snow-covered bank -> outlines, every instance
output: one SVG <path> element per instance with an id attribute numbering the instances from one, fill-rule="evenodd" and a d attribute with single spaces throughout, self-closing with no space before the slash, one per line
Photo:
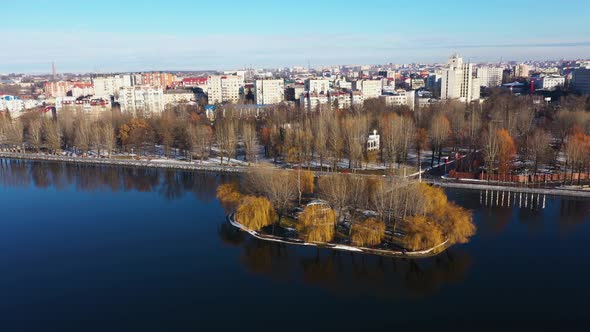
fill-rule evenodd
<path id="1" fill-rule="evenodd" d="M 406 251 L 385 250 L 368 248 L 351 246 L 339 244 L 323 243 L 308 243 L 299 239 L 283 238 L 270 235 L 262 234 L 256 231 L 250 230 L 236 220 L 234 219 L 235 215 L 232 213 L 227 216 L 228 222 L 233 226 L 247 233 L 260 240 L 280 243 L 329 249 L 342 251 L 362 253 L 389 257 L 400 258 L 409 258 L 414 259 L 432 257 L 444 252 L 444 249 L 448 249 L 448 240 L 434 247 L 427 250 L 410 252 Z M 443 250 L 438 251 L 441 247 Z"/>
<path id="2" fill-rule="evenodd" d="M 201 164 L 198 162 L 187 162 L 172 160 L 138 160 L 95 158 L 52 155 L 22 153 L 0 152 L 0 158 L 40 161 L 60 162 L 74 164 L 86 164 L 112 166 L 169 169 L 183 170 L 210 171 L 228 173 L 238 173 L 245 172 L 248 168 L 239 166 L 224 166 L 207 163 Z"/>

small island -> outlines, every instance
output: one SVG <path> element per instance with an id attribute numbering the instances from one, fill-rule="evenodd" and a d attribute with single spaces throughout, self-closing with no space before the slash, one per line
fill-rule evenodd
<path id="1" fill-rule="evenodd" d="M 471 212 L 449 201 L 441 188 L 403 178 L 334 173 L 315 174 L 307 169 L 279 170 L 271 168 L 257 168 L 251 170 L 237 182 L 219 185 L 216 195 L 228 212 L 228 221 L 234 226 L 261 240 L 394 257 L 421 258 L 438 255 L 454 244 L 467 243 L 476 231 Z"/>

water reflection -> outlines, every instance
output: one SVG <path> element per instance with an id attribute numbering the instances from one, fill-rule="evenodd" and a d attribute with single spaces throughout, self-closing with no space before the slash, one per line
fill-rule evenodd
<path id="1" fill-rule="evenodd" d="M 458 283 L 466 278 L 472 261 L 471 257 L 467 252 L 451 250 L 435 258 L 420 260 L 396 259 L 312 248 L 298 247 L 258 240 L 241 234 L 228 224 L 224 223 L 219 226 L 219 235 L 223 242 L 241 248 L 239 260 L 243 267 L 248 271 L 275 281 L 289 282 L 302 281 L 310 285 L 317 286 L 339 296 L 364 296 L 368 294 L 375 297 L 394 298 L 422 297 L 435 294 L 443 287 L 448 284 Z"/>
<path id="2" fill-rule="evenodd" d="M 47 163 L 0 159 L 0 185 L 11 188 L 25 188 L 32 185 L 37 188 L 44 189 L 52 188 L 61 191 L 73 186 L 78 191 L 88 192 L 105 191 L 117 192 L 122 191 L 156 192 L 168 200 L 177 200 L 190 193 L 200 200 L 207 202 L 214 200 L 217 184 L 230 176 L 201 172 L 185 172 L 179 171 L 87 165 L 78 165 L 46 162 Z"/>
<path id="3" fill-rule="evenodd" d="M 208 239 L 217 236 L 221 244 L 234 252 L 242 270 L 254 275 L 288 284 L 302 283 L 325 290 L 336 296 L 368 296 L 398 299 L 426 297 L 440 293 L 446 286 L 460 284 L 473 273 L 475 256 L 481 270 L 483 260 L 494 255 L 496 248 L 506 246 L 520 250 L 526 250 L 525 241 L 519 234 L 522 230 L 532 238 L 540 239 L 537 244 L 543 247 L 560 244 L 549 231 L 552 226 L 563 234 L 573 234 L 589 220 L 590 200 L 536 196 L 522 197 L 522 208 L 520 195 L 508 193 L 488 193 L 488 198 L 483 194 L 471 191 L 448 190 L 449 199 L 473 211 L 478 228 L 478 237 L 491 239 L 453 248 L 447 252 L 434 258 L 416 261 L 378 257 L 311 248 L 299 247 L 256 240 L 224 222 L 205 220 L 214 230 L 210 233 L 201 232 Z M 237 179 L 234 177 L 210 173 L 83 165 L 72 165 L 56 163 L 42 163 L 0 159 L 0 187 L 11 188 L 28 188 L 32 186 L 44 190 L 98 192 L 114 193 L 131 191 L 155 193 L 164 200 L 178 200 L 190 194 L 201 202 L 215 202 L 215 191 L 219 183 Z M 220 206 L 210 205 L 216 214 Z M 194 229 L 206 229 L 202 224 Z M 516 254 L 526 255 L 525 251 Z"/>

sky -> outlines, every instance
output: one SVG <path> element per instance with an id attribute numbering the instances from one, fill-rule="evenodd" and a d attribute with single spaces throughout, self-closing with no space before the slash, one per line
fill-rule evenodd
<path id="1" fill-rule="evenodd" d="M 265 68 L 289 66 L 319 66 L 343 64 L 424 63 L 444 62 L 453 53 L 458 52 L 472 62 L 520 61 L 529 60 L 590 58 L 590 0 L 520 0 L 516 1 L 442 0 L 388 0 L 337 1 L 323 0 L 268 1 L 264 0 L 232 1 L 228 0 L 198 1 L 180 0 L 158 1 L 103 0 L 99 1 L 26 0 L 2 3 L 0 25 L 0 73 L 22 72 L 33 73 L 50 73 L 53 60 L 59 72 L 97 72 L 171 70 L 204 70 L 237 69 L 245 67 Z"/>

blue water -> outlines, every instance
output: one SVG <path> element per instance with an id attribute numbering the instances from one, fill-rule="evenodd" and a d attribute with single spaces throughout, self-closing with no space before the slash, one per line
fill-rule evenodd
<path id="1" fill-rule="evenodd" d="M 286 331 L 319 330 L 359 331 L 376 330 L 494 330 L 568 328 L 576 329 L 589 320 L 586 305 L 590 292 L 590 248 L 590 200 L 545 197 L 545 207 L 485 207 L 478 191 L 448 191 L 450 198 L 473 211 L 479 230 L 471 243 L 453 248 L 436 258 L 416 261 L 389 259 L 273 244 L 254 240 L 228 226 L 224 220 L 225 212 L 215 197 L 216 185 L 230 178 L 215 174 L 37 163 L 2 160 L 0 166 L 0 331 L 193 331 L 226 330 Z"/>

